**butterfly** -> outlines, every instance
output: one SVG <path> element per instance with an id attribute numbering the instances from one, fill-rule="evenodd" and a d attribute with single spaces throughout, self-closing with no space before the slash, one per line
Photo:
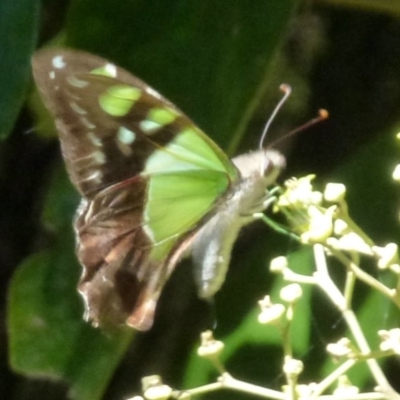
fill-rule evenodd
<path id="1" fill-rule="evenodd" d="M 284 157 L 276 151 L 263 149 L 231 159 L 178 108 L 145 83 L 125 70 L 100 57 L 82 51 L 48 49 L 37 51 L 32 60 L 34 78 L 46 106 L 54 116 L 64 159 L 70 179 L 82 197 L 74 222 L 78 258 L 83 267 L 78 289 L 85 302 L 85 318 L 96 326 L 111 323 L 124 323 L 139 330 L 147 330 L 152 326 L 157 302 L 164 285 L 180 259 L 187 253 L 191 252 L 195 267 L 195 276 L 200 297 L 209 299 L 218 291 L 224 280 L 229 263 L 232 247 L 241 228 L 255 219 L 255 214 L 264 210 L 267 204 L 267 187 L 274 182 L 285 163 Z"/>

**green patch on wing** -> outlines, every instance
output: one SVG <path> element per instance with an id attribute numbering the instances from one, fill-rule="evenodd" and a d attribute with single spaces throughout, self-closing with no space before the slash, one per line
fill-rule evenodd
<path id="1" fill-rule="evenodd" d="M 204 170 L 193 170 L 189 171 L 180 171 L 173 173 L 156 174 L 150 178 L 148 196 L 145 211 L 145 229 L 155 245 L 151 255 L 152 260 L 162 260 L 179 237 L 184 233 L 193 229 L 196 225 L 212 208 L 217 200 L 228 190 L 230 183 L 229 176 L 225 172 Z"/>
<path id="2" fill-rule="evenodd" d="M 141 97 L 142 93 L 140 89 L 136 88 L 126 85 L 115 85 L 110 87 L 103 93 L 99 97 L 99 103 L 102 109 L 108 114 L 115 117 L 121 117 L 127 115 L 137 100 Z"/>
<path id="3" fill-rule="evenodd" d="M 94 69 L 89 72 L 94 75 L 98 75 L 112 77 L 114 78 L 116 75 L 116 68 L 118 68 L 114 65 L 109 63 L 107 63 L 102 66 Z"/>
<path id="4" fill-rule="evenodd" d="M 237 172 L 232 163 L 222 151 L 209 139 L 200 130 L 193 126 L 179 133 L 174 140 L 160 150 L 154 152 L 147 161 L 143 174 L 148 175 L 172 171 L 202 170 L 223 172 L 228 175 L 233 182 L 238 178 Z"/>
<path id="5" fill-rule="evenodd" d="M 147 160 L 142 175 L 148 178 L 148 184 L 146 204 L 144 212 L 144 228 L 154 245 L 150 257 L 153 261 L 160 261 L 164 259 L 176 243 L 184 234 L 193 230 L 203 217 L 213 209 L 218 201 L 225 195 L 233 183 L 239 179 L 238 171 L 233 164 L 217 145 L 200 130 L 193 125 L 186 128 L 179 132 L 171 142 L 153 152 Z M 169 117 L 158 111 L 158 117 Z"/>
<path id="6" fill-rule="evenodd" d="M 166 125 L 173 122 L 179 115 L 176 111 L 170 108 L 166 107 L 158 107 L 150 110 L 148 114 L 147 119 L 159 124 L 160 126 L 165 125 Z"/>

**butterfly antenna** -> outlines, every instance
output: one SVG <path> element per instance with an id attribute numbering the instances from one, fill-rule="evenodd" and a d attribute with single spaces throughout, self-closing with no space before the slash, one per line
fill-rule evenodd
<path id="1" fill-rule="evenodd" d="M 279 111 L 290 95 L 292 90 L 290 86 L 286 84 L 281 84 L 280 86 L 280 90 L 284 93 L 281 99 L 275 107 L 271 115 L 266 123 L 260 139 L 259 145 L 259 149 L 262 150 L 264 141 L 265 139 L 271 124 Z"/>
<path id="2" fill-rule="evenodd" d="M 274 147 L 279 143 L 284 140 L 285 140 L 289 137 L 294 135 L 302 131 L 307 129 L 312 126 L 320 122 L 321 122 L 329 117 L 329 113 L 328 111 L 324 109 L 320 109 L 319 111 L 318 109 L 318 116 L 317 116 L 300 126 L 280 137 L 269 145 L 268 147 Z"/>
<path id="3" fill-rule="evenodd" d="M 266 123 L 259 142 L 259 149 L 263 151 L 263 144 L 270 127 L 275 117 L 279 111 L 290 95 L 292 90 L 290 86 L 286 84 L 281 84 L 279 89 L 283 92 L 283 96 L 275 107 L 271 115 L 267 121 Z M 262 158 L 262 159 L 260 172 L 262 176 L 264 174 L 267 160 L 267 156 Z"/>

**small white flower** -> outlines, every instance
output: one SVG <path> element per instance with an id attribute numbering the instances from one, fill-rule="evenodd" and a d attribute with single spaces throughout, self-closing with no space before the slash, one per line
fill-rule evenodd
<path id="1" fill-rule="evenodd" d="M 144 395 L 145 400 L 164 400 L 169 399 L 173 391 L 171 387 L 164 385 L 160 376 L 156 375 L 147 376 L 142 378 L 142 388 Z M 132 399 L 138 400 L 142 397 L 136 396 Z"/>
<path id="2" fill-rule="evenodd" d="M 286 310 L 285 306 L 279 303 L 275 304 L 272 303 L 269 296 L 265 296 L 259 303 L 261 308 L 261 312 L 258 316 L 259 323 L 264 324 L 275 325 L 279 323 Z"/>
<path id="3" fill-rule="evenodd" d="M 314 204 L 319 205 L 322 200 L 322 194 L 318 192 L 313 191 L 313 188 L 311 182 L 315 177 L 315 175 L 310 175 L 297 179 L 291 179 L 285 182 L 286 190 L 284 194 L 278 199 L 278 205 L 282 207 L 303 207 L 303 204 Z"/>
<path id="4" fill-rule="evenodd" d="M 350 229 L 347 223 L 343 220 L 339 218 L 334 221 L 334 233 L 337 235 L 341 236 L 350 232 Z"/>
<path id="5" fill-rule="evenodd" d="M 397 244 L 393 243 L 388 243 L 384 248 L 376 246 L 375 245 L 372 249 L 375 254 L 379 257 L 378 262 L 378 268 L 382 269 L 386 269 L 390 267 L 390 266 L 398 261 L 398 248 Z"/>
<path id="6" fill-rule="evenodd" d="M 282 256 L 278 256 L 278 257 L 273 258 L 270 263 L 270 271 L 273 273 L 282 273 L 288 266 L 288 261 L 286 257 Z"/>
<path id="7" fill-rule="evenodd" d="M 400 265 L 397 263 L 395 263 L 390 265 L 390 270 L 396 274 L 400 275 Z"/>
<path id="8" fill-rule="evenodd" d="M 316 243 L 323 242 L 332 235 L 333 231 L 333 215 L 336 210 L 336 206 L 332 206 L 325 210 L 322 210 L 315 206 L 311 205 L 308 209 L 308 213 L 310 218 L 309 229 L 301 235 L 301 241 L 306 244 L 311 243 Z"/>
<path id="9" fill-rule="evenodd" d="M 280 290 L 280 298 L 284 301 L 290 303 L 294 303 L 300 299 L 303 293 L 300 285 L 296 283 L 292 283 L 284 287 Z"/>
<path id="10" fill-rule="evenodd" d="M 283 372 L 287 375 L 295 378 L 296 377 L 301 374 L 304 368 L 303 362 L 300 360 L 295 359 L 288 356 L 286 356 L 285 359 L 283 367 Z"/>
<path id="11" fill-rule="evenodd" d="M 372 255 L 373 253 L 371 247 L 365 242 L 363 238 L 354 232 L 350 232 L 337 239 L 334 247 L 341 250 L 346 251 L 353 251 L 368 255 Z"/>
<path id="12" fill-rule="evenodd" d="M 165 400 L 169 399 L 172 393 L 172 388 L 166 385 L 159 385 L 161 386 L 156 386 L 148 388 L 144 393 L 144 396 L 146 400 Z"/>
<path id="13" fill-rule="evenodd" d="M 324 195 L 325 200 L 329 202 L 339 202 L 344 200 L 346 192 L 346 188 L 345 185 L 338 183 L 328 183 L 325 188 Z"/>
<path id="14" fill-rule="evenodd" d="M 395 354 L 400 355 L 400 328 L 393 328 L 395 329 L 387 330 L 380 330 L 379 329 L 378 334 L 381 339 L 380 348 L 383 351 L 387 351 L 392 350 Z"/>
<path id="15" fill-rule="evenodd" d="M 343 338 L 338 341 L 339 342 L 333 343 L 331 343 L 327 345 L 327 352 L 331 354 L 333 356 L 337 358 L 347 356 L 349 356 L 354 353 L 351 345 L 351 341 L 347 338 Z"/>
<path id="16" fill-rule="evenodd" d="M 224 347 L 224 343 L 220 341 L 214 339 L 212 331 L 206 331 L 201 334 L 201 344 L 198 349 L 197 353 L 200 357 L 209 358 L 214 358 L 222 352 Z"/>

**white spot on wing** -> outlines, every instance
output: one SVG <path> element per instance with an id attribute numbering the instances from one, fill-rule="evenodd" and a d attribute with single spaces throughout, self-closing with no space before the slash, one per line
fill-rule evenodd
<path id="1" fill-rule="evenodd" d="M 69 103 L 72 109 L 79 114 L 83 115 L 86 114 L 87 114 L 87 112 L 77 104 L 75 102 L 71 102 Z"/>
<path id="2" fill-rule="evenodd" d="M 100 150 L 96 150 L 82 157 L 76 158 L 72 160 L 77 166 L 78 164 L 78 168 L 84 170 L 92 169 L 97 166 L 105 163 L 106 161 L 106 157 L 104 153 Z"/>
<path id="3" fill-rule="evenodd" d="M 82 88 L 86 87 L 89 84 L 87 83 L 89 82 L 78 79 L 77 78 L 73 76 L 69 76 L 68 78 L 67 76 L 67 82 L 71 85 L 75 87 Z"/>
<path id="4" fill-rule="evenodd" d="M 155 90 L 152 88 L 148 86 L 145 89 L 146 92 L 150 95 L 158 99 L 161 99 L 161 95 Z"/>
<path id="5" fill-rule="evenodd" d="M 104 68 L 105 68 L 106 72 L 112 77 L 116 77 L 117 75 L 117 67 L 113 64 L 110 63 L 106 64 Z"/>
<path id="6" fill-rule="evenodd" d="M 55 71 L 53 70 L 52 69 L 49 73 L 49 77 L 51 80 L 55 79 Z"/>
<path id="7" fill-rule="evenodd" d="M 99 170 L 95 170 L 93 173 L 83 179 L 83 181 L 94 180 L 98 182 L 99 182 L 102 176 L 102 172 Z"/>
<path id="8" fill-rule="evenodd" d="M 106 160 L 105 154 L 103 152 L 99 151 L 96 151 L 92 153 L 92 157 L 98 165 L 99 164 L 104 164 Z"/>
<path id="9" fill-rule="evenodd" d="M 132 131 L 122 126 L 122 127 L 119 128 L 117 135 L 118 140 L 123 144 L 128 145 L 132 144 L 135 140 L 136 139 L 136 135 L 135 132 Z"/>
<path id="10" fill-rule="evenodd" d="M 150 120 L 142 120 L 139 124 L 140 128 L 146 133 L 149 134 L 154 133 L 162 127 L 163 126 L 154 121 Z"/>
<path id="11" fill-rule="evenodd" d="M 94 145 L 98 147 L 101 147 L 102 145 L 101 139 L 96 136 L 93 132 L 89 132 L 87 135 L 89 139 L 92 143 Z"/>
<path id="12" fill-rule="evenodd" d="M 89 129 L 93 129 L 96 128 L 96 125 L 91 122 L 86 118 L 85 117 L 81 117 L 80 119 L 83 124 Z"/>
<path id="13" fill-rule="evenodd" d="M 66 65 L 66 64 L 62 56 L 60 55 L 56 56 L 52 59 L 52 65 L 57 69 L 63 69 Z"/>

